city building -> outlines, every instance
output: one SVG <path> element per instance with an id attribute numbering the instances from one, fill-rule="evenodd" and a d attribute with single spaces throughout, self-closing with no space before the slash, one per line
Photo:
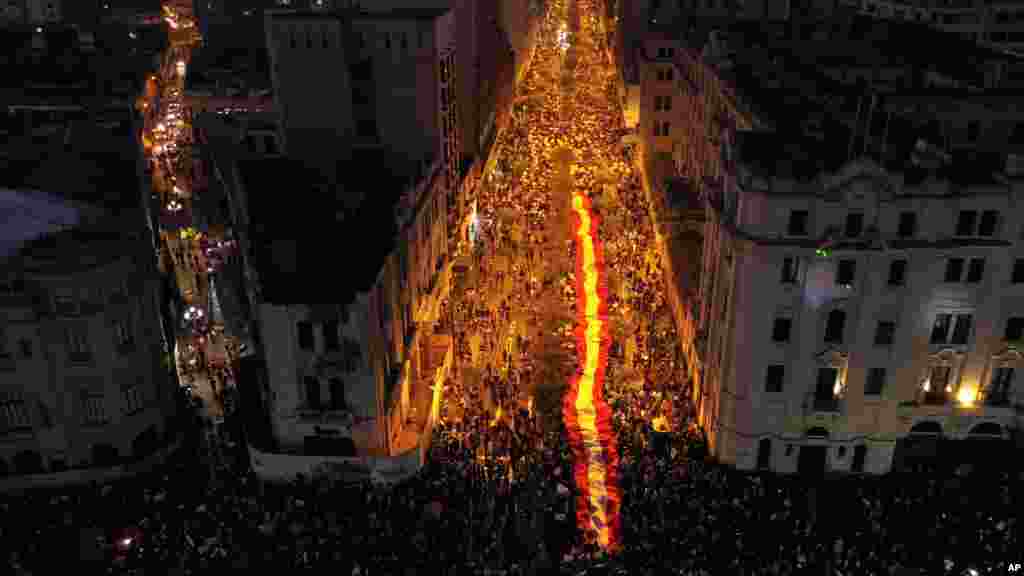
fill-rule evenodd
<path id="1" fill-rule="evenodd" d="M 369 458 L 399 459 L 408 470 L 421 464 L 436 399 L 434 387 L 451 357 L 449 338 L 430 334 L 430 326 L 438 321 L 440 296 L 447 287 L 444 171 L 439 161 L 430 166 L 403 164 L 401 156 L 381 149 L 354 149 L 350 160 L 338 162 L 338 175 L 331 179 L 286 156 L 272 158 L 260 153 L 238 153 L 228 185 L 233 232 L 240 242 L 240 272 L 234 284 L 245 291 L 243 310 L 250 311 L 260 364 L 243 362 L 240 389 L 257 471 L 267 477 L 283 477 L 328 462 L 366 462 Z M 287 202 L 279 193 L 291 189 Z M 358 205 L 351 204 L 350 197 L 362 198 Z"/>
<path id="2" fill-rule="evenodd" d="M 273 109 L 272 87 L 263 30 L 263 19 L 255 18 L 240 18 L 232 23 L 213 22 L 201 46 L 193 50 L 186 73 L 184 95 L 184 104 L 188 114 L 194 117 L 204 112 L 267 112 Z"/>
<path id="3" fill-rule="evenodd" d="M 958 34 L 976 41 L 1016 50 L 1024 47 L 1024 8 L 1017 2 L 1002 0 L 905 0 L 898 1 L 871 0 L 841 0 L 840 5 L 880 18 L 921 22 L 942 30 Z"/>
<path id="4" fill-rule="evenodd" d="M 0 469 L 7 475 L 62 473 L 56 480 L 75 481 L 83 468 L 115 466 L 149 456 L 177 433 L 173 425 L 176 406 L 176 384 L 169 366 L 161 331 L 157 273 L 146 231 L 138 221 L 121 218 L 102 218 L 89 209 L 62 204 L 59 198 L 32 191 L 3 190 L 3 204 L 26 215 L 26 222 L 35 218 L 46 219 L 48 231 L 39 236 L 40 228 L 7 230 L 4 243 L 17 245 L 5 259 L 0 310 L 0 380 L 3 390 L 0 430 L 4 440 L 0 449 Z M 49 219 L 58 213 L 59 222 Z"/>
<path id="5" fill-rule="evenodd" d="M 269 11 L 264 14 L 275 107 L 280 120 L 283 148 L 292 156 L 330 164 L 353 148 L 384 146 L 401 154 L 407 161 L 430 165 L 438 158 L 444 166 L 449 230 L 455 235 L 468 214 L 472 187 L 463 186 L 468 169 L 463 154 L 463 125 L 458 62 L 456 55 L 456 13 L 446 7 L 401 8 L 375 2 L 373 11 Z M 340 73 L 325 78 L 311 62 L 319 62 L 325 67 L 341 67 Z"/>
<path id="6" fill-rule="evenodd" d="M 781 69 L 801 70 L 799 60 L 770 52 L 760 69 L 738 49 L 729 67 L 704 66 L 706 72 L 730 79 L 722 93 L 733 94 L 756 118 L 748 130 L 741 129 L 743 116 L 735 113 L 720 136 L 720 173 L 703 176 L 701 190 L 708 207 L 701 278 L 702 377 L 698 414 L 718 458 L 739 468 L 814 473 L 829 471 L 881 473 L 926 462 L 952 464 L 983 459 L 996 462 L 1019 426 L 1020 387 L 1013 382 L 1017 364 L 1016 275 L 1020 238 L 1017 198 L 1021 190 L 1013 153 L 1016 126 L 1022 119 L 1011 108 L 1012 94 L 995 90 L 980 94 L 963 89 L 925 91 L 896 82 L 865 92 L 863 83 L 845 87 L 805 70 L 784 80 L 790 88 L 803 78 L 804 89 L 775 101 L 769 79 Z M 982 126 L 993 127 L 982 139 Z M 703 61 L 690 51 L 691 62 Z"/>

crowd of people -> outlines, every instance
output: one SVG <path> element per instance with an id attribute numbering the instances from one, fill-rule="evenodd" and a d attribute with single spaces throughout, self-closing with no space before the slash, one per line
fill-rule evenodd
<path id="1" fill-rule="evenodd" d="M 329 570 L 347 575 L 464 574 L 572 574 L 795 575 L 1004 574 L 1010 562 L 1020 562 L 1020 476 L 895 475 L 809 483 L 797 478 L 741 473 L 705 460 L 701 434 L 691 422 L 690 395 L 667 305 L 647 206 L 628 153 L 615 140 L 618 115 L 611 77 L 606 75 L 596 29 L 580 34 L 573 131 L 560 120 L 557 76 L 540 68 L 528 71 L 524 86 L 528 99 L 499 141 L 498 174 L 478 190 L 475 239 L 465 247 L 474 260 L 476 282 L 448 301 L 455 327 L 458 371 L 477 375 L 449 379 L 428 465 L 415 477 L 395 487 L 346 481 L 326 475 L 279 487 L 256 481 L 238 448 L 240 439 L 206 421 L 203 435 L 156 472 L 109 485 L 0 496 L 0 512 L 9 522 L 0 523 L 10 574 L 50 574 L 64 568 L 70 556 L 87 572 L 126 574 L 205 574 L 220 570 Z M 574 247 L 559 205 L 550 185 L 558 168 L 551 151 L 566 144 L 580 154 L 574 180 L 593 198 L 610 278 L 607 316 L 623 328 L 613 332 L 605 397 L 612 406 L 621 459 L 623 550 L 610 557 L 584 538 L 576 524 L 572 453 L 564 427 L 545 425 L 531 400 L 542 387 L 574 370 Z M 551 21 L 534 59 L 546 63 L 560 56 Z M 596 9 L 589 0 L 578 0 L 584 13 Z"/>
<path id="2" fill-rule="evenodd" d="M 53 493 L 44 491 L 0 498 L 2 517 L 18 521 L 0 523 L 10 574 L 54 574 L 72 556 L 86 572 L 128 574 L 198 574 L 227 569 L 329 569 L 346 575 L 463 574 L 748 574 L 753 575 L 858 574 L 1003 574 L 1019 557 L 1021 478 L 1008 476 L 902 475 L 806 483 L 796 478 L 746 474 L 671 451 L 640 448 L 637 459 L 623 465 L 623 551 L 611 557 L 581 543 L 574 521 L 573 483 L 565 436 L 548 432 L 521 476 L 512 479 L 487 473 L 464 447 L 445 441 L 439 430 L 432 462 L 415 478 L 393 488 L 364 483 L 344 484 L 329 477 L 299 479 L 289 486 L 261 485 L 229 458 L 212 458 L 213 473 L 187 459 L 156 474 L 114 484 Z"/>

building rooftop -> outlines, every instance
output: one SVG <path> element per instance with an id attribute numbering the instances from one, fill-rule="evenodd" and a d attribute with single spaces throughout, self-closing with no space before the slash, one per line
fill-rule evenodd
<path id="1" fill-rule="evenodd" d="M 95 110 L 73 110 L 66 112 L 23 110 L 2 115 L 6 122 L 0 129 L 7 132 L 0 146 L 0 185 L 16 189 L 42 190 L 74 201 L 122 211 L 141 209 L 141 198 L 138 159 L 140 152 L 134 134 L 132 110 L 128 106 Z"/>
<path id="2" fill-rule="evenodd" d="M 397 233 L 395 210 L 409 182 L 410 170 L 415 170 L 385 150 L 357 150 L 350 159 L 328 169 L 317 169 L 290 158 L 270 158 L 240 161 L 239 167 L 249 204 L 251 242 L 254 248 L 253 262 L 260 276 L 265 301 L 276 304 L 347 304 L 359 293 L 372 287 L 394 245 Z"/>
<path id="3" fill-rule="evenodd" d="M 263 20 L 258 18 L 244 18 L 230 23 L 210 22 L 208 38 L 199 49 L 194 50 L 187 69 L 186 90 L 214 88 L 218 90 L 234 88 L 244 91 L 252 89 L 269 89 L 271 85 L 270 73 L 265 43 Z"/>
<path id="4" fill-rule="evenodd" d="M 26 271 L 46 275 L 60 275 L 92 269 L 120 259 L 131 253 L 127 248 L 142 240 L 145 234 L 140 225 L 135 227 L 128 219 L 118 215 L 81 222 L 76 226 L 56 229 L 23 243 L 15 256 Z"/>

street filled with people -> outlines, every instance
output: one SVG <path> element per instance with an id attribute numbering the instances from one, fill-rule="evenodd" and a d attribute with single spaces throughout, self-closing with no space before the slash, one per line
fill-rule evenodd
<path id="1" fill-rule="evenodd" d="M 225 398 L 233 394 L 237 377 L 238 341 L 225 330 L 218 310 L 215 278 L 227 259 L 237 250 L 237 243 L 223 230 L 196 230 L 193 210 L 205 184 L 193 150 L 194 142 L 192 113 L 185 100 L 185 80 L 191 55 L 199 40 L 198 36 L 177 34 L 181 30 L 194 30 L 195 26 L 190 13 L 179 3 L 164 6 L 164 16 L 174 40 L 164 53 L 159 73 L 151 78 L 158 96 L 146 108 L 145 130 L 142 138 L 157 206 L 161 243 L 160 258 L 162 271 L 173 279 L 171 292 L 175 303 L 174 310 L 182 316 L 175 319 L 176 339 L 173 357 L 182 386 L 199 400 L 211 416 L 223 417 Z"/>
<path id="2" fill-rule="evenodd" d="M 1007 476 L 905 475 L 830 481 L 813 488 L 794 478 L 745 474 L 694 458 L 681 451 L 655 449 L 651 442 L 637 449 L 638 458 L 623 466 L 623 551 L 611 557 L 581 542 L 573 517 L 573 490 L 566 439 L 552 432 L 516 482 L 486 473 L 466 451 L 438 442 L 452 453 L 438 456 L 411 481 L 391 488 L 370 484 L 340 485 L 327 478 L 301 478 L 289 486 L 262 485 L 240 468 L 218 461 L 214 475 L 187 461 L 156 474 L 107 485 L 0 497 L 0 511 L 9 521 L 0 524 L 11 574 L 53 574 L 74 557 L 78 569 L 91 573 L 130 574 L 207 574 L 215 570 L 328 569 L 345 575 L 462 574 L 825 574 L 1006 574 L 1009 564 L 1020 561 L 1020 479 Z"/>
<path id="3" fill-rule="evenodd" d="M 901 474 L 810 482 L 794 477 L 739 472 L 709 460 L 703 432 L 693 423 L 692 396 L 665 290 L 655 232 L 631 150 L 617 141 L 622 123 L 613 68 L 606 57 L 597 0 L 579 0 L 574 10 L 563 0 L 553 0 L 508 125 L 497 139 L 494 166 L 477 190 L 468 232 L 458 255 L 470 263 L 439 316 L 455 336 L 456 359 L 445 389 L 428 464 L 414 477 L 395 486 L 344 482 L 330 474 L 278 486 L 256 480 L 239 448 L 240 438 L 199 409 L 194 419 L 200 433 L 159 470 L 109 484 L 2 496 L 0 532 L 11 574 L 45 574 L 65 570 L 69 558 L 89 574 L 206 574 L 221 570 L 328 570 L 347 575 L 464 574 L 573 574 L 794 575 L 1005 574 L 1012 563 L 1024 561 L 1020 546 L 1021 477 L 1009 475 Z M 577 254 L 580 217 L 574 211 L 573 198 L 586 195 L 594 218 L 593 243 L 603 251 L 602 294 L 607 334 L 603 398 L 611 407 L 617 462 L 621 546 L 609 547 L 577 521 L 582 487 L 577 481 L 573 432 L 561 418 L 567 381 L 582 372 Z M 197 298 L 186 321 L 195 329 L 181 367 L 187 378 L 200 365 L 204 376 L 232 382 L 231 359 L 222 368 L 208 365 L 207 339 L 224 338 L 202 320 L 213 313 Z M 172 262 L 204 273 L 209 263 L 179 248 Z M 214 265 L 224 241 L 198 238 L 193 243 Z M 557 185 L 562 171 L 572 176 L 567 190 Z"/>

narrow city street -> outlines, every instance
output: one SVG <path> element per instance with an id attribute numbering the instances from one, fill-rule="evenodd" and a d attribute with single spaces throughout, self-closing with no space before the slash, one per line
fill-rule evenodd
<path id="1" fill-rule="evenodd" d="M 631 154 L 619 141 L 623 122 L 614 69 L 607 54 L 599 1 L 555 0 L 551 4 L 522 86 L 518 86 L 512 119 L 496 141 L 493 160 L 475 199 L 467 243 L 461 244 L 459 257 L 471 263 L 462 282 L 457 284 L 443 318 L 453 318 L 457 349 L 456 374 L 441 402 L 444 437 L 474 451 L 479 461 L 514 475 L 516 454 L 529 459 L 529 449 L 514 446 L 542 433 L 526 415 L 545 408 L 543 399 L 567 394 L 563 404 L 550 402 L 540 418 L 546 432 L 557 431 L 561 417 L 574 455 L 578 525 L 603 547 L 616 547 L 618 493 L 616 483 L 618 452 L 633 445 L 634 432 L 652 421 L 662 429 L 687 427 L 687 378 L 667 301 L 654 229 Z"/>
<path id="2" fill-rule="evenodd" d="M 170 41 L 158 74 L 154 79 L 158 91 L 157 104 L 147 111 L 143 143 L 149 165 L 153 190 L 159 208 L 160 262 L 162 272 L 172 276 L 180 299 L 177 312 L 182 316 L 175 319 L 176 340 L 172 359 L 177 367 L 180 381 L 201 404 L 207 418 L 218 420 L 224 416 L 225 396 L 229 395 L 235 379 L 233 358 L 237 358 L 237 342 L 225 333 L 213 283 L 220 263 L 234 244 L 221 235 L 195 230 L 192 212 L 198 190 L 192 147 L 193 143 L 191 112 L 184 103 L 185 78 L 192 53 L 200 41 L 188 3 L 167 3 L 162 10 L 169 29 Z"/>

